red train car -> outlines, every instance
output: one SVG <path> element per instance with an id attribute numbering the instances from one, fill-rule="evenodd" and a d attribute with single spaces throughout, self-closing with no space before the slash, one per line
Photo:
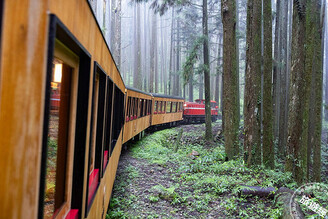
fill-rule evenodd
<path id="1" fill-rule="evenodd" d="M 196 102 L 186 102 L 184 103 L 183 120 L 187 122 L 198 121 L 205 121 L 205 100 L 203 99 L 198 99 L 194 101 Z M 211 101 L 211 117 L 213 122 L 217 120 L 218 116 L 218 106 L 216 102 L 217 101 Z"/>

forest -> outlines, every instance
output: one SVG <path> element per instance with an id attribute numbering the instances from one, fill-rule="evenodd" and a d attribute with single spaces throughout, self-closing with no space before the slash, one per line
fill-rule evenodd
<path id="1" fill-rule="evenodd" d="M 178 129 L 161 131 L 165 137 L 163 141 L 154 144 L 164 144 L 165 150 L 175 147 L 175 141 L 180 141 L 180 147 L 184 154 L 206 150 L 196 156 L 195 160 L 172 164 L 175 159 L 169 155 L 158 163 L 167 169 L 178 171 L 178 166 L 190 162 L 195 166 L 200 159 L 204 161 L 196 172 L 215 164 L 215 156 L 223 156 L 219 159 L 222 164 L 241 166 L 250 177 L 259 175 L 261 182 L 271 179 L 271 183 L 264 183 L 255 182 L 246 186 L 256 186 L 248 193 L 257 194 L 262 192 L 261 187 L 273 188 L 286 187 L 293 190 L 309 182 L 328 182 L 328 67 L 327 63 L 328 45 L 328 13 L 326 0 L 297 0 L 291 1 L 269 0 L 180 0 L 89 0 L 117 66 L 126 85 L 151 93 L 158 93 L 183 97 L 187 101 L 194 102 L 195 99 L 205 99 L 206 120 L 204 125 L 189 125 L 183 128 L 183 138 L 177 139 Z M 184 200 L 178 190 L 179 186 L 166 188 L 162 187 L 151 187 L 156 193 L 146 200 L 151 203 L 158 202 L 157 198 L 171 202 L 186 203 L 189 199 Z M 147 149 L 145 139 L 132 146 L 131 159 L 145 159 L 157 164 L 152 155 L 147 156 L 139 151 L 138 146 Z M 232 218 L 271 217 L 257 212 L 247 216 L 239 214 L 245 206 L 237 205 L 237 210 L 225 207 Z M 210 100 L 215 100 L 219 105 L 220 120 L 212 124 L 210 114 Z M 222 172 L 215 173 L 212 179 L 217 182 L 212 185 L 209 181 L 205 186 L 225 187 L 216 176 Z M 215 196 L 234 194 L 236 187 L 229 186 Z M 136 171 L 137 166 L 129 165 L 130 169 L 121 172 L 136 174 L 136 178 L 142 178 Z M 238 179 L 231 179 L 233 185 L 242 185 L 235 194 L 245 191 L 245 182 L 237 184 Z M 114 197 L 111 203 L 116 210 L 123 205 L 118 204 L 122 199 Z M 195 213 L 184 215 L 170 214 L 171 217 L 204 217 Z M 285 208 L 272 208 L 273 215 L 282 215 Z M 198 145 L 196 148 L 186 148 L 190 141 Z M 171 177 L 180 177 L 188 171 L 195 172 L 195 168 Z M 328 196 L 317 198 L 327 204 Z M 177 181 L 181 186 L 189 176 Z M 323 216 L 316 211 L 312 211 L 311 215 Z M 237 174 L 241 170 L 228 167 Z M 118 215 L 125 214 L 114 210 Z M 201 135 L 192 137 L 196 132 Z M 216 147 L 223 149 L 219 153 Z M 288 179 L 279 181 L 279 177 Z M 166 160 L 171 157 L 173 161 Z"/>

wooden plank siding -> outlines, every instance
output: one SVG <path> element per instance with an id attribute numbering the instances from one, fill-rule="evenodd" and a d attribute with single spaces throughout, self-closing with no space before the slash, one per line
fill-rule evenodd
<path id="1" fill-rule="evenodd" d="M 150 115 L 146 115 L 146 116 L 125 122 L 124 128 L 123 143 L 125 143 L 132 138 L 150 126 Z M 127 115 L 128 105 L 128 97 L 132 97 L 139 98 L 147 100 L 151 100 L 152 98 L 151 94 L 147 95 L 147 94 L 127 89 L 126 96 L 125 113 L 126 111 L 125 115 Z"/>
<path id="2" fill-rule="evenodd" d="M 0 218 L 14 219 L 21 218 L 37 218 L 38 210 L 38 204 L 42 133 L 46 69 L 47 56 L 45 55 L 47 50 L 48 28 L 48 18 L 47 10 L 48 4 L 47 0 L 5 0 L 4 3 L 2 33 L 1 41 L 0 88 L 0 194 Z"/>
<path id="3" fill-rule="evenodd" d="M 82 209 L 79 209 L 79 218 L 105 218 L 108 208 L 120 155 L 122 144 L 150 126 L 165 123 L 182 120 L 182 112 L 154 114 L 154 100 L 178 102 L 184 103 L 182 99 L 154 97 L 150 94 L 127 89 L 118 70 L 87 0 L 4 0 L 0 48 L 0 169 L 0 219 L 38 218 L 40 181 L 42 152 L 43 127 L 46 123 L 44 120 L 46 84 L 50 15 L 55 15 L 90 56 L 90 68 L 79 68 L 89 71 L 90 81 L 79 88 L 85 88 L 89 84 L 84 95 L 77 95 L 78 85 L 76 81 L 73 101 L 82 96 L 89 100 L 85 107 L 79 107 L 71 114 L 76 115 L 80 108 L 86 109 L 84 118 L 76 121 L 85 121 L 86 134 L 75 134 L 77 138 L 85 139 L 86 145 L 74 145 L 75 149 L 86 148 L 78 155 L 85 155 L 81 162 L 84 171 L 79 172 L 83 177 L 80 185 L 73 184 L 73 188 L 82 188 Z M 128 97 L 136 97 L 152 101 L 152 111 L 149 115 L 126 122 L 120 133 L 115 146 L 106 168 L 101 178 L 92 203 L 88 213 L 86 209 L 88 197 L 87 191 L 88 187 L 90 138 L 92 114 L 94 65 L 96 61 L 102 69 L 111 79 L 116 86 L 125 94 L 125 112 L 127 108 Z M 75 155 L 70 152 L 70 163 Z M 108 126 L 108 133 L 112 129 L 112 125 Z M 80 59 L 80 63 L 89 63 L 84 61 Z M 72 188 L 72 181 L 68 186 Z M 75 158 L 76 163 L 81 161 Z M 76 167 L 70 164 L 71 169 Z"/>
<path id="4" fill-rule="evenodd" d="M 183 119 L 183 111 L 172 113 L 167 113 L 165 110 L 165 113 L 161 113 L 157 114 L 154 113 L 155 107 L 155 101 L 164 101 L 167 103 L 168 101 L 173 102 L 178 102 L 183 104 L 184 100 L 182 99 L 169 98 L 159 97 L 155 97 L 153 98 L 152 113 L 152 121 L 151 126 L 156 125 L 163 124 L 171 122 L 179 121 Z"/>

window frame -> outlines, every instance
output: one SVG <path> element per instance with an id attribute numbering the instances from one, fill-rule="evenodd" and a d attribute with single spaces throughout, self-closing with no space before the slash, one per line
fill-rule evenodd
<path id="1" fill-rule="evenodd" d="M 73 171 L 71 177 L 73 185 L 77 184 L 81 185 L 69 188 L 72 192 L 73 195 L 69 204 L 70 206 L 69 210 L 76 212 L 77 210 L 78 217 L 82 217 L 83 201 L 84 175 L 85 165 L 78 165 L 79 163 L 84 162 L 86 154 L 87 138 L 88 114 L 89 108 L 84 107 L 89 105 L 90 70 L 91 62 L 91 55 L 79 42 L 61 21 L 55 15 L 51 14 L 49 24 L 47 63 L 45 89 L 45 102 L 44 106 L 43 123 L 41 166 L 40 176 L 39 191 L 38 218 L 43 218 L 43 203 L 45 188 L 45 181 L 47 157 L 47 143 L 49 127 L 50 104 L 50 100 L 52 68 L 52 62 L 54 57 L 55 43 L 56 39 L 63 43 L 66 47 L 78 56 L 80 60 L 79 65 L 77 84 L 77 95 L 75 121 L 75 135 L 71 137 L 74 138 L 74 150 Z M 79 136 L 86 136 L 82 138 Z"/>

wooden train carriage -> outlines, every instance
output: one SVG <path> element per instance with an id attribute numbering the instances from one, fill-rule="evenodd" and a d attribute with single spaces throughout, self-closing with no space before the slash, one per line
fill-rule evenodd
<path id="1" fill-rule="evenodd" d="M 0 70 L 0 189 L 0 218 L 105 218 L 111 193 L 121 149 L 124 119 L 124 97 L 125 87 L 95 17 L 87 0 L 1 0 L 0 5 Z"/>
<path id="2" fill-rule="evenodd" d="M 183 119 L 183 107 L 184 99 L 180 97 L 176 97 L 159 94 L 152 94 L 153 98 L 152 109 L 152 114 L 151 125 L 156 125 L 170 123 L 174 123 Z"/>
<path id="3" fill-rule="evenodd" d="M 131 87 L 127 87 L 126 92 L 125 123 L 124 127 L 123 144 L 149 127 L 151 123 L 151 114 L 152 100 L 152 96 L 148 93 L 139 90 Z"/>

